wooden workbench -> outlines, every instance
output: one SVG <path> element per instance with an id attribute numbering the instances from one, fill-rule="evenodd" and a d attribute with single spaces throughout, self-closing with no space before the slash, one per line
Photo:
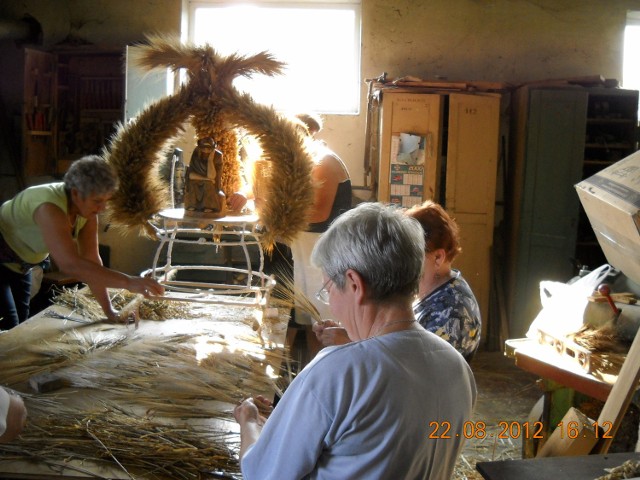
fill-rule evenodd
<path id="1" fill-rule="evenodd" d="M 532 339 L 523 338 L 521 339 L 513 339 L 505 341 L 505 352 L 507 356 L 514 358 L 516 365 L 520 368 L 543 378 L 551 380 L 596 399 L 606 401 L 618 375 L 613 374 L 589 373 L 574 360 L 559 354 L 551 347 L 543 345 Z"/>
<path id="2" fill-rule="evenodd" d="M 610 431 L 609 436 L 601 438 L 591 453 L 606 453 L 622 423 L 623 418 L 630 403 L 638 404 L 639 393 L 638 382 L 639 375 L 637 358 L 640 353 L 640 337 L 636 337 L 627 355 L 619 354 L 609 356 L 610 365 L 605 360 L 607 356 L 603 354 L 594 355 L 586 362 L 581 358 L 567 354 L 564 348 L 557 349 L 547 344 L 543 345 L 532 339 L 520 339 L 508 340 L 505 344 L 505 353 L 514 359 L 517 367 L 541 377 L 539 384 L 544 392 L 543 401 L 539 401 L 533 408 L 529 416 L 529 422 L 541 421 L 543 429 L 540 433 L 547 439 L 558 423 L 565 421 L 565 415 L 571 407 L 576 406 L 573 392 L 578 392 L 588 397 L 604 402 L 602 410 L 593 420 Z M 537 452 L 537 440 L 523 439 L 523 457 L 528 458 L 538 454 L 549 456 L 544 452 Z"/>
<path id="3" fill-rule="evenodd" d="M 42 312 L 15 328 L 0 335 L 0 382 L 22 393 L 29 412 L 27 427 L 18 441 L 8 446 L 0 446 L 0 477 L 41 479 L 64 478 L 177 478 L 170 474 L 150 474 L 137 466 L 133 469 L 108 446 L 108 434 L 95 429 L 96 451 L 109 450 L 105 461 L 96 462 L 64 455 L 57 459 L 41 458 L 28 462 L 20 454 L 21 444 L 27 452 L 42 428 L 43 445 L 48 446 L 46 438 L 52 427 L 39 411 L 45 401 L 60 406 L 55 415 L 61 424 L 72 418 L 95 418 L 95 411 L 121 409 L 134 421 L 151 421 L 170 432 L 187 425 L 214 438 L 222 437 L 230 457 L 234 457 L 239 445 L 238 427 L 232 416 L 235 403 L 246 396 L 257 394 L 272 396 L 277 390 L 276 381 L 267 377 L 280 372 L 287 318 L 261 319 L 262 309 L 189 304 L 189 309 L 200 308 L 195 318 L 177 318 L 166 320 L 141 320 L 138 327 L 87 321 L 65 307 L 55 306 Z M 50 371 L 64 379 L 63 387 L 47 393 L 36 393 L 29 386 L 28 379 Z M 208 471 L 208 478 L 236 478 L 238 470 Z M 70 339 L 78 348 L 66 357 L 59 352 L 59 346 Z M 77 433 L 87 442 L 86 433 L 81 428 Z M 172 472 L 168 464 L 164 472 Z"/>

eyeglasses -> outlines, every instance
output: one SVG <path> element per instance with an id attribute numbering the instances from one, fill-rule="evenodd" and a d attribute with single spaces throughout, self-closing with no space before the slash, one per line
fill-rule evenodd
<path id="1" fill-rule="evenodd" d="M 323 303 L 328 305 L 329 303 L 329 291 L 328 286 L 332 279 L 328 279 L 324 284 L 317 292 L 315 295 L 315 298 Z"/>

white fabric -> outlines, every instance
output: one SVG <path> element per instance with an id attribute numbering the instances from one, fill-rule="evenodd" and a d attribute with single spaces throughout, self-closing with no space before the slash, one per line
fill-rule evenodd
<path id="1" fill-rule="evenodd" d="M 0 436 L 4 434 L 6 430 L 7 417 L 10 404 L 10 396 L 8 392 L 4 388 L 0 387 Z"/>
<path id="2" fill-rule="evenodd" d="M 422 329 L 403 331 L 345 345 L 325 348 L 292 382 L 266 423 L 258 440 L 246 453 L 241 463 L 244 480 L 343 479 L 450 479 L 464 440 L 463 429 L 465 422 L 470 421 L 476 397 L 476 387 L 472 372 L 462 356 L 448 343 L 430 332 Z M 450 423 L 449 438 L 429 439 L 430 434 L 442 435 Z"/>
<path id="3" fill-rule="evenodd" d="M 529 338 L 538 339 L 540 331 L 561 338 L 576 332 L 583 326 L 585 311 L 589 303 L 588 298 L 606 278 L 612 268 L 609 264 L 605 264 L 571 284 L 551 281 L 540 281 L 540 297 L 543 308 L 533 321 L 526 335 Z"/>
<path id="4" fill-rule="evenodd" d="M 323 303 L 316 299 L 315 294 L 323 287 L 323 283 L 322 271 L 312 265 L 310 259 L 312 250 L 321 234 L 309 232 L 301 232 L 291 244 L 292 255 L 294 267 L 294 283 L 297 290 L 301 291 L 318 310 L 320 314 L 320 319 L 327 319 L 332 318 L 330 312 L 329 305 Z M 295 315 L 296 323 L 308 325 L 312 323 L 311 319 L 308 313 L 303 311 L 299 306 L 296 306 Z"/>

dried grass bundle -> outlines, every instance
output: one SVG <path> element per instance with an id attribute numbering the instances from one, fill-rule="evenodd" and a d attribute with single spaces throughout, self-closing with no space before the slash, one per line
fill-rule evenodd
<path id="1" fill-rule="evenodd" d="M 611 480 L 628 479 L 637 478 L 640 474 L 640 462 L 631 460 L 627 460 L 621 465 L 617 467 L 606 469 L 605 470 L 609 472 L 608 474 L 601 476 L 594 480 Z"/>
<path id="2" fill-rule="evenodd" d="M 261 340 L 256 335 L 228 338 L 213 330 L 192 334 L 179 334 L 150 337 L 127 332 L 106 325 L 107 330 L 96 330 L 93 324 L 90 330 L 84 331 L 73 329 L 37 344 L 24 346 L 19 356 L 9 355 L 0 358 L 0 383 L 16 388 L 27 383 L 32 376 L 45 373 L 53 373 L 71 387 L 107 392 L 122 402 L 142 405 L 147 409 L 153 409 L 167 416 L 195 416 L 194 402 L 198 400 L 214 400 L 235 403 L 257 392 L 280 391 L 286 387 L 286 382 L 277 378 L 277 366 L 289 363 L 288 357 L 280 348 L 264 349 Z M 199 410 L 197 417 L 214 417 L 219 413 L 209 410 Z M 168 400 L 162 407 L 157 405 L 158 397 Z"/>
<path id="3" fill-rule="evenodd" d="M 295 283 L 289 272 L 279 271 L 276 275 L 278 279 L 272 295 L 278 300 L 280 305 L 290 307 L 295 306 L 299 310 L 308 314 L 314 323 L 321 320 L 320 314 L 315 306 L 302 290 Z"/>
<path id="4" fill-rule="evenodd" d="M 305 146 L 304 139 L 292 121 L 278 114 L 272 107 L 256 104 L 248 94 L 240 95 L 235 92 L 222 91 L 220 97 L 222 102 L 229 111 L 229 117 L 235 124 L 244 126 L 256 137 L 263 151 L 263 159 L 271 162 L 270 175 L 266 181 L 267 201 L 259 210 L 261 222 L 268 228 L 263 238 L 267 251 L 271 251 L 277 240 L 287 242 L 293 240 L 298 232 L 307 229 L 309 211 L 313 203 L 313 192 L 311 174 L 313 163 L 311 155 Z"/>
<path id="5" fill-rule="evenodd" d="M 19 354 L 13 349 L 2 349 L 0 355 L 0 384 L 17 388 L 23 384 L 27 383 L 30 377 L 38 374 L 52 372 L 74 364 L 89 355 L 101 351 L 113 349 L 123 345 L 128 341 L 126 334 L 122 334 L 120 330 L 114 330 L 113 326 L 103 326 L 110 331 L 93 330 L 86 335 L 75 329 L 69 330 L 49 338 L 45 338 L 39 343 L 28 343 L 20 346 Z"/>
<path id="6" fill-rule="evenodd" d="M 198 479 L 204 472 L 219 471 L 232 475 L 239 473 L 236 439 L 235 434 L 185 422 L 167 425 L 147 416 L 138 416 L 112 403 L 103 402 L 99 408 L 84 413 L 67 407 L 64 398 L 57 400 L 49 398 L 44 401 L 32 397 L 25 399 L 30 415 L 30 421 L 19 440 L 9 445 L 0 445 L 0 450 L 4 460 L 35 460 L 57 466 L 64 462 L 65 469 L 79 471 L 92 475 L 87 468 L 83 468 L 83 463 L 89 461 L 100 463 L 107 462 L 115 466 L 131 478 L 144 474 L 145 478 L 165 478 Z M 77 467 L 70 460 L 78 460 Z"/>
<path id="7" fill-rule="evenodd" d="M 158 182 L 157 165 L 164 156 L 164 150 L 171 140 L 182 128 L 183 123 L 190 117 L 198 135 L 210 135 L 219 142 L 224 154 L 223 188 L 228 195 L 238 189 L 240 180 L 237 150 L 237 138 L 231 127 L 243 126 L 259 140 L 267 160 L 272 163 L 272 174 L 268 182 L 269 198 L 259 214 L 267 232 L 261 239 L 270 250 L 278 237 L 287 242 L 307 226 L 308 211 L 313 201 L 311 177 L 312 160 L 294 123 L 276 113 L 272 107 L 256 104 L 249 95 L 241 95 L 232 85 L 232 79 L 240 75 L 250 77 L 256 73 L 271 75 L 280 73 L 284 65 L 265 51 L 253 56 L 231 55 L 223 58 L 210 46 L 199 47 L 181 44 L 177 38 L 156 36 L 148 38 L 149 44 L 143 47 L 138 64 L 146 68 L 166 67 L 187 69 L 188 82 L 177 94 L 162 100 L 144 110 L 133 125 L 122 127 L 112 141 L 106 156 L 117 168 L 123 184 L 114 198 L 110 220 L 130 227 L 141 226 L 150 233 L 147 220 L 166 205 L 167 189 Z"/>
<path id="8" fill-rule="evenodd" d="M 577 332 L 570 337 L 576 343 L 592 352 L 603 353 L 612 353 L 627 354 L 630 347 L 630 343 L 622 339 L 618 334 L 614 325 L 609 322 L 598 328 L 595 328 L 585 325 Z"/>
<path id="9" fill-rule="evenodd" d="M 214 470 L 237 473 L 236 433 L 228 433 L 229 429 L 212 428 L 210 421 L 232 421 L 230 408 L 219 401 L 235 403 L 257 392 L 280 391 L 287 387 L 284 379 L 274 379 L 271 367 L 290 362 L 281 349 L 264 349 L 260 340 L 247 322 L 238 334 L 230 335 L 214 323 L 200 321 L 196 332 L 153 336 L 111 325 L 95 324 L 54 334 L 38 343 L 23 345 L 19 355 L 2 352 L 0 359 L 0 384 L 23 384 L 34 374 L 52 372 L 72 388 L 50 394 L 24 395 L 29 409 L 29 426 L 18 442 L 0 447 L 4 459 L 33 459 L 54 465 L 62 459 L 71 469 L 76 468 L 66 462 L 71 459 L 113 462 L 132 477 L 144 472 L 145 478 L 199 478 L 200 473 Z M 227 316 L 238 325 L 238 308 L 232 314 L 223 310 L 220 316 Z M 98 397 L 103 402 L 101 409 L 94 408 Z M 114 406 L 127 406 L 128 411 Z M 81 396 L 72 389 L 82 390 Z M 207 427 L 198 427 L 203 421 Z"/>
<path id="10" fill-rule="evenodd" d="M 130 228 L 139 227 L 139 232 L 154 237 L 154 230 L 147 224 L 150 217 L 169 205 L 169 193 L 166 183 L 160 179 L 159 167 L 166 157 L 170 146 L 183 131 L 183 126 L 191 114 L 191 110 L 184 107 L 189 105 L 191 94 L 185 89 L 180 89 L 176 95 L 165 97 L 146 107 L 132 123 L 119 126 L 107 149 L 103 155 L 114 166 L 119 178 L 119 188 L 111 199 L 107 215 L 107 220 L 118 226 L 125 226 Z"/>
<path id="11" fill-rule="evenodd" d="M 76 362 L 55 373 L 66 379 L 72 386 L 107 391 L 121 402 L 134 403 L 152 409 L 164 416 L 194 416 L 193 405 L 196 400 L 213 400 L 236 403 L 257 391 L 278 391 L 275 379 L 269 375 L 269 365 L 278 365 L 285 360 L 283 353 L 271 351 L 269 356 L 261 355 L 259 346 L 254 343 L 242 343 L 238 338 L 232 344 L 223 338 L 211 338 L 196 344 L 197 337 L 178 336 L 174 338 L 138 339 L 116 350 L 104 351 Z M 197 416 L 210 417 L 219 415 L 216 411 L 201 410 Z M 201 350 L 211 350 L 215 352 L 202 357 Z M 165 405 L 157 405 L 158 398 L 166 399 Z M 126 365 L 128 369 L 122 370 L 121 365 Z"/>
<path id="12" fill-rule="evenodd" d="M 98 321 L 104 319 L 104 312 L 88 288 L 65 287 L 54 295 L 53 302 L 58 305 L 66 307 L 72 311 L 72 315 L 76 315 L 91 321 Z M 166 300 L 158 301 L 144 299 L 139 307 L 140 318 L 147 320 L 164 320 L 174 318 L 192 319 L 202 317 L 202 309 L 195 308 L 193 303 Z M 112 304 L 118 311 L 131 302 L 136 296 L 126 290 L 109 290 Z"/>

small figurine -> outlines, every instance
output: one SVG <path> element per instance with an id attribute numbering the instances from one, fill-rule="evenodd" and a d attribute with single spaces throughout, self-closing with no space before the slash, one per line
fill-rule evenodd
<path id="1" fill-rule="evenodd" d="M 212 137 L 206 137 L 198 140 L 186 172 L 186 184 L 184 201 L 185 207 L 185 215 L 191 216 L 220 218 L 226 214 L 226 206 L 225 195 L 221 187 L 222 161 L 222 152 L 216 149 L 216 144 Z"/>

